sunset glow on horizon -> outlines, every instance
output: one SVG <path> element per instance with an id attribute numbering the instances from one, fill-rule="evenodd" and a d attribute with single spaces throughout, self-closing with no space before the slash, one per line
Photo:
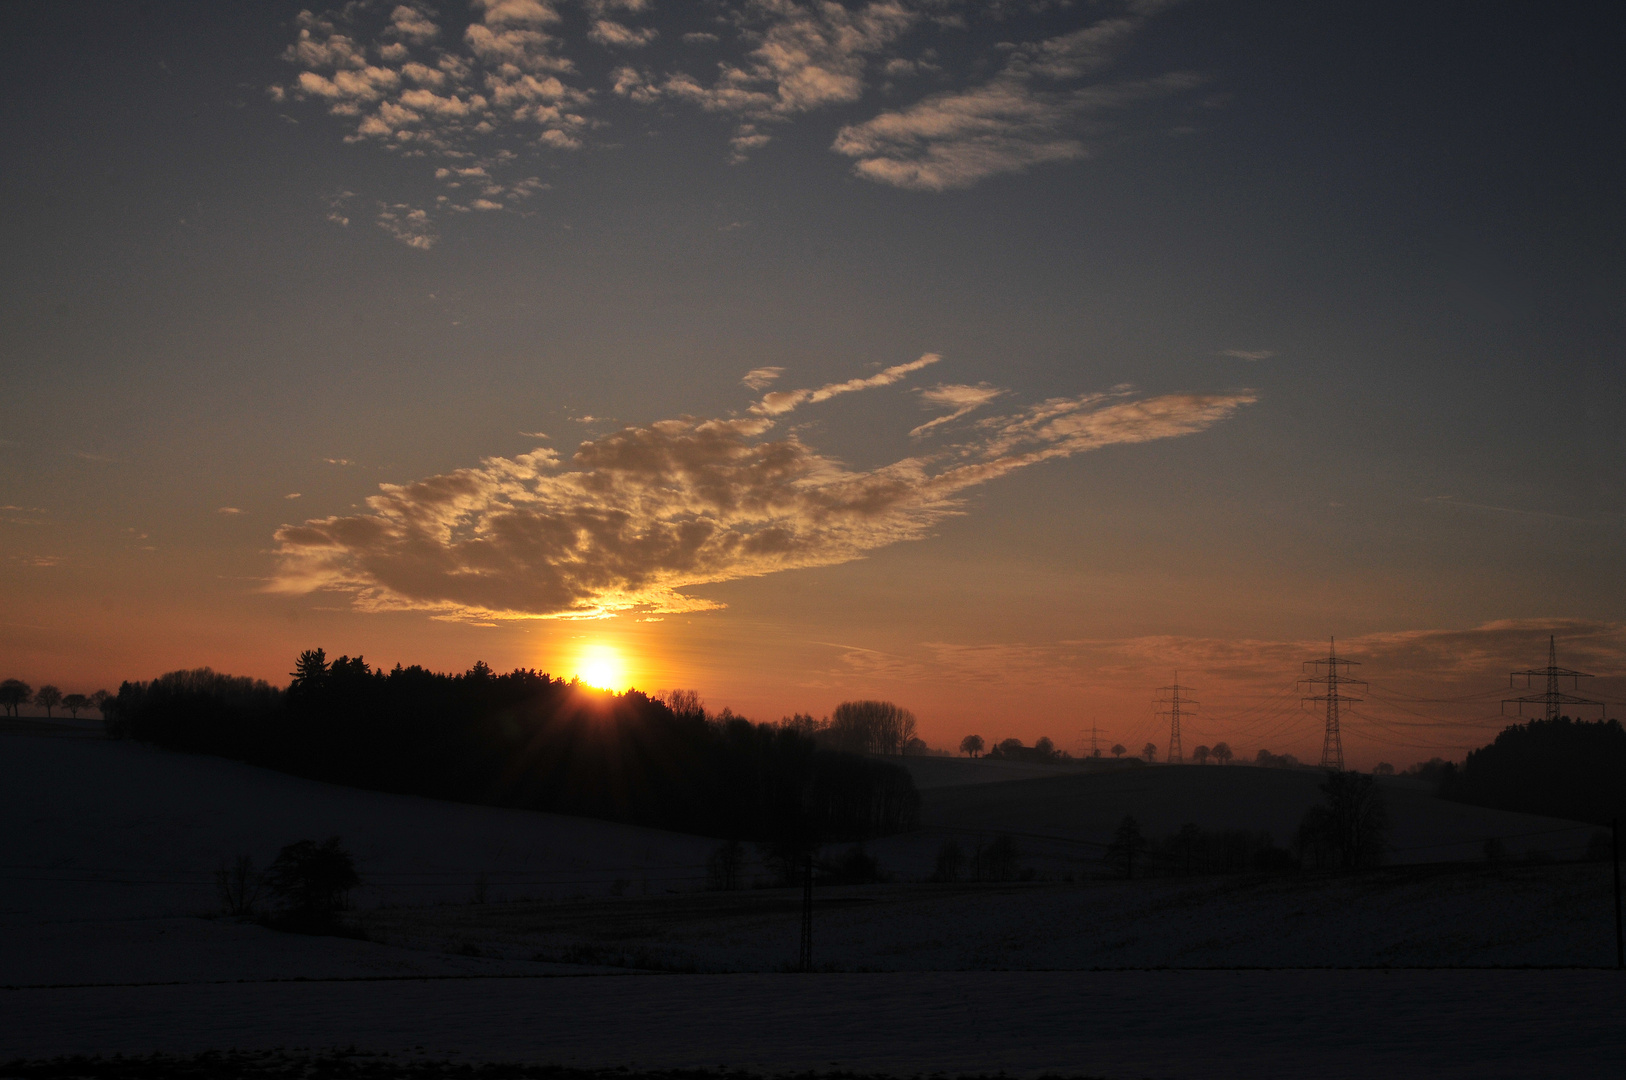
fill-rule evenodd
<path id="1" fill-rule="evenodd" d="M 1184 741 L 1317 757 L 1323 718 L 1297 682 L 1332 636 L 1372 690 L 1345 715 L 1345 751 L 1361 766 L 1460 756 L 1502 728 L 1510 673 L 1546 663 L 1548 637 L 1615 716 L 1626 692 L 1626 386 L 1620 121 L 1605 89 L 1622 79 L 1589 14 L 1490 19 L 1466 49 L 1458 21 L 1416 6 L 1351 7 L 1334 18 L 1238 3 L 473 3 L 207 5 L 175 9 L 16 7 L 3 41 L 17 114 L 8 119 L 2 349 L 8 420 L 0 436 L 0 675 L 85 693 L 202 665 L 283 685 L 302 649 L 445 670 L 534 668 L 617 692 L 681 687 L 760 722 L 875 698 L 911 709 L 928 744 L 1048 736 L 1065 749 L 1168 742 L 1156 699 L 1177 670 L 1199 700 Z"/>

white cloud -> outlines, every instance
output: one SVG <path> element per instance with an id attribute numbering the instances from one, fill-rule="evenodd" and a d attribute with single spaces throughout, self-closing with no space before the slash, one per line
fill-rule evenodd
<path id="1" fill-rule="evenodd" d="M 242 515 L 246 512 L 239 508 L 227 506 L 218 508 L 217 513 L 224 515 Z"/>
<path id="2" fill-rule="evenodd" d="M 760 390 L 774 382 L 783 372 L 783 367 L 772 366 L 753 369 L 745 374 L 741 380 L 742 384 L 753 390 Z"/>
<path id="3" fill-rule="evenodd" d="M 932 429 L 951 422 L 964 416 L 1004 394 L 1004 390 L 982 383 L 976 385 L 944 384 L 918 391 L 922 399 L 928 405 L 953 410 L 947 414 L 936 418 L 911 430 L 910 437 L 920 437 Z"/>
<path id="4" fill-rule="evenodd" d="M 302 498 L 301 493 L 297 492 L 285 494 L 284 499 L 291 500 Z"/>
<path id="5" fill-rule="evenodd" d="M 619 612 L 658 613 L 707 610 L 718 605 L 682 591 L 693 586 L 850 561 L 880 547 L 923 537 L 945 516 L 962 511 L 961 493 L 1027 465 L 1113 444 L 1141 442 L 1202 431 L 1254 400 L 1252 393 L 1137 398 L 1123 390 L 1055 400 L 977 425 L 968 441 L 869 470 L 853 470 L 791 435 L 774 437 L 775 420 L 760 415 L 711 420 L 684 418 L 631 427 L 583 443 L 568 462 L 547 448 L 403 485 L 382 485 L 364 513 L 313 520 L 279 529 L 276 590 L 297 594 L 323 588 L 347 592 L 363 610 L 418 609 L 458 619 L 592 617 Z M 888 383 L 878 376 L 829 385 L 832 394 Z"/>

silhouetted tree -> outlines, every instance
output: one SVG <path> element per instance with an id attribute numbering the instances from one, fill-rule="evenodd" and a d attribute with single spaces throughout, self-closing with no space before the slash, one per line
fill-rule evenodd
<path id="1" fill-rule="evenodd" d="M 1320 789 L 1325 795 L 1325 802 L 1307 812 L 1299 828 L 1298 841 L 1302 857 L 1306 857 L 1318 865 L 1351 868 L 1376 865 L 1381 859 L 1389 824 L 1381 793 L 1371 776 L 1352 771 L 1329 771 Z"/>
<path id="2" fill-rule="evenodd" d="M 985 744 L 984 739 L 979 735 L 967 735 L 962 740 L 959 747 L 961 752 L 971 757 L 976 757 L 983 751 Z"/>
<path id="3" fill-rule="evenodd" d="M 666 692 L 656 700 L 663 700 L 673 714 L 682 719 L 689 720 L 705 719 L 705 712 L 703 703 L 697 691 L 690 689 L 675 689 Z"/>
<path id="4" fill-rule="evenodd" d="M 865 700 L 843 702 L 832 712 L 827 737 L 830 744 L 836 749 L 857 753 L 880 754 L 899 754 L 916 733 L 916 719 L 912 713 L 890 702 Z"/>
<path id="5" fill-rule="evenodd" d="M 1387 762 L 1379 762 L 1373 767 L 1373 776 L 1391 776 L 1395 775 L 1395 769 L 1393 765 Z"/>
<path id="6" fill-rule="evenodd" d="M 1233 758 L 1233 753 L 1227 742 L 1222 741 L 1215 744 L 1211 751 L 1212 755 L 1219 764 L 1224 765 L 1228 764 Z"/>
<path id="7" fill-rule="evenodd" d="M 295 695 L 319 693 L 325 686 L 329 669 L 324 648 L 303 651 L 298 658 L 295 669 L 291 674 L 293 681 L 289 688 L 290 692 Z"/>
<path id="8" fill-rule="evenodd" d="M 707 868 L 708 888 L 715 890 L 732 891 L 741 888 L 744 863 L 744 846 L 737 840 L 730 840 L 716 848 L 708 859 Z"/>
<path id="9" fill-rule="evenodd" d="M 1156 761 L 1158 750 L 1157 746 L 1153 742 L 1149 742 L 1142 748 L 1142 755 L 1148 763 L 1152 763 Z"/>
<path id="10" fill-rule="evenodd" d="M 48 718 L 52 716 L 52 710 L 61 704 L 63 696 L 60 690 L 55 685 L 47 684 L 42 686 L 34 694 L 35 703 L 46 710 Z"/>
<path id="11" fill-rule="evenodd" d="M 8 715 L 15 716 L 19 715 L 20 706 L 29 702 L 33 695 L 31 687 L 26 683 L 14 678 L 9 678 L 0 683 L 0 705 L 4 706 Z"/>
<path id="12" fill-rule="evenodd" d="M 956 840 L 950 839 L 942 844 L 938 851 L 932 880 L 939 882 L 953 882 L 959 880 L 965 857 L 961 846 Z"/>
<path id="13" fill-rule="evenodd" d="M 1053 740 L 1047 736 L 1042 736 L 1036 741 L 1034 749 L 1036 757 L 1043 762 L 1049 762 L 1055 760 L 1057 753 Z"/>
<path id="14" fill-rule="evenodd" d="M 215 871 L 217 891 L 224 913 L 238 917 L 251 916 L 262 885 L 262 877 L 255 871 L 252 856 L 244 854 L 238 856 L 233 862 L 222 866 Z"/>
<path id="15" fill-rule="evenodd" d="M 1135 817 L 1126 815 L 1115 830 L 1112 842 L 1108 845 L 1104 858 L 1108 864 L 1121 870 L 1126 878 L 1132 878 L 1136 858 L 1147 846 L 1147 842 L 1140 830 Z"/>
<path id="16" fill-rule="evenodd" d="M 1192 757 L 1195 762 L 1200 765 L 1206 764 L 1212 752 L 1208 746 L 1204 745 L 1199 745 L 1192 751 Z"/>
<path id="17" fill-rule="evenodd" d="M 1115 758 L 1121 759 L 1123 755 L 1127 752 L 1126 748 L 1121 744 L 1116 744 L 1110 749 Z"/>
<path id="18" fill-rule="evenodd" d="M 0 706 L 6 716 L 13 716 L 17 706 L 30 700 L 32 696 L 32 689 L 25 683 L 13 678 L 9 678 L 0 683 Z"/>
<path id="19" fill-rule="evenodd" d="M 264 877 L 270 893 L 281 902 L 285 915 L 300 923 L 319 924 L 333 922 L 338 913 L 348 908 L 350 892 L 361 882 L 352 857 L 343 847 L 338 837 L 332 837 L 319 845 L 310 839 L 284 846 Z"/>
<path id="20" fill-rule="evenodd" d="M 821 843 L 858 840 L 915 827 L 920 798 L 907 771 L 898 765 L 830 750 L 784 726 L 752 723 L 725 710 L 717 718 L 683 715 L 637 691 L 614 694 L 523 669 L 500 676 L 481 663 L 460 675 L 438 674 L 418 667 L 373 671 L 360 656 L 326 663 L 325 673 L 298 693 L 209 671 L 173 672 L 146 683 L 124 683 L 107 711 L 109 732 L 192 752 L 214 753 L 330 782 L 451 800 L 591 816 L 783 847 L 794 857 Z"/>
<path id="21" fill-rule="evenodd" d="M 70 712 L 71 716 L 76 719 L 78 712 L 90 707 L 91 701 L 87 696 L 79 693 L 72 693 L 64 696 L 61 702 L 61 707 Z"/>
<path id="22" fill-rule="evenodd" d="M 978 845 L 971 859 L 971 876 L 974 881 L 1001 882 L 1015 880 L 1019 873 L 1019 851 L 1013 838 L 1007 835 L 1000 835 L 986 845 Z"/>
<path id="23" fill-rule="evenodd" d="M 1601 824 L 1626 815 L 1626 733 L 1619 720 L 1579 721 L 1561 717 L 1512 725 L 1500 732 L 1492 744 L 1470 752 L 1459 769 L 1435 760 L 1415 767 L 1407 772 L 1435 782 L 1438 793 L 1448 799 L 1501 809 Z"/>

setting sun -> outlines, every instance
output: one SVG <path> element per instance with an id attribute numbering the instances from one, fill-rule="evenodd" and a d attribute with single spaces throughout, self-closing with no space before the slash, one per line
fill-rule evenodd
<path id="1" fill-rule="evenodd" d="M 577 660 L 576 675 L 583 683 L 603 689 L 620 691 L 626 687 L 626 666 L 620 654 L 612 646 L 594 645 L 585 650 Z"/>

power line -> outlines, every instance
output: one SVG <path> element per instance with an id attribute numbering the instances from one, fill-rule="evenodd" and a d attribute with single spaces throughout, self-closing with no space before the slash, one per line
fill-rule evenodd
<path id="1" fill-rule="evenodd" d="M 1158 698 L 1156 703 L 1169 706 L 1167 710 L 1160 710 L 1158 716 L 1167 714 L 1170 719 L 1170 743 L 1165 759 L 1167 764 L 1180 764 L 1183 760 L 1180 723 L 1182 705 L 1196 706 L 1200 704 L 1193 699 L 1182 697 L 1182 691 L 1190 691 L 1190 687 L 1182 687 L 1178 682 L 1178 675 L 1176 671 L 1175 681 L 1172 685 L 1159 688 L 1159 693 L 1168 696 Z"/>
<path id="2" fill-rule="evenodd" d="M 1304 696 L 1304 703 L 1326 702 L 1326 726 L 1320 766 L 1343 771 L 1344 761 L 1339 724 L 1339 705 L 1364 700 L 1343 695 L 1338 691 L 1341 684 L 1348 683 L 1365 687 L 1365 681 L 1352 679 L 1342 673 L 1341 668 L 1358 666 L 1358 662 L 1336 658 L 1334 639 L 1329 638 L 1329 657 L 1304 662 L 1304 669 L 1312 674 L 1301 679 L 1299 685 L 1313 689 L 1324 687 L 1326 692 Z"/>
<path id="3" fill-rule="evenodd" d="M 1510 687 L 1514 687 L 1514 680 L 1522 676 L 1526 681 L 1526 689 L 1531 688 L 1533 679 L 1540 677 L 1545 679 L 1545 691 L 1540 694 L 1527 695 L 1503 700 L 1502 705 L 1504 715 L 1506 704 L 1516 704 L 1521 717 L 1524 704 L 1540 704 L 1544 707 L 1545 720 L 1557 720 L 1563 705 L 1598 706 L 1602 711 L 1605 707 L 1603 702 L 1563 693 L 1560 688 L 1560 680 L 1567 678 L 1572 681 L 1572 689 L 1578 690 L 1578 679 L 1593 678 L 1590 674 L 1557 666 L 1556 657 L 1556 638 L 1550 634 L 1548 667 L 1510 672 Z"/>

